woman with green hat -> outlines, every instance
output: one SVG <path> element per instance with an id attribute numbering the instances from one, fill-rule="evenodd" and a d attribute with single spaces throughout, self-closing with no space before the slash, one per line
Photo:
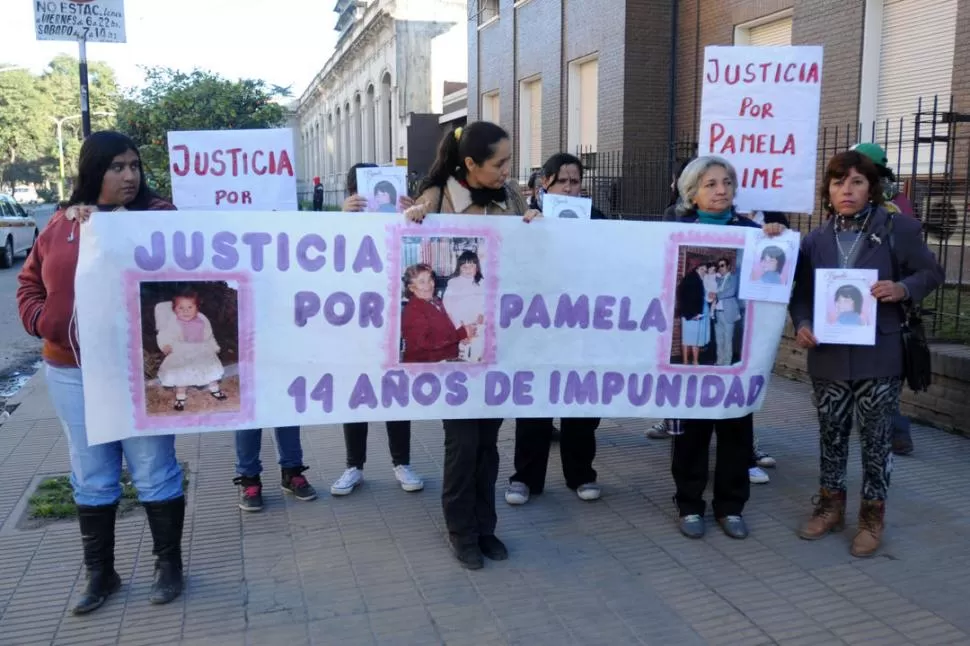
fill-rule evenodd
<path id="1" fill-rule="evenodd" d="M 883 190 L 884 200 L 884 207 L 891 213 L 898 213 L 906 216 L 915 217 L 913 206 L 907 196 L 899 191 L 895 175 L 888 165 L 888 158 L 884 149 L 878 143 L 857 143 L 852 149 L 873 161 L 879 174 Z M 912 454 L 914 446 L 911 434 L 911 421 L 897 410 L 894 419 L 894 430 L 892 442 L 892 450 L 894 454 L 903 456 Z"/>

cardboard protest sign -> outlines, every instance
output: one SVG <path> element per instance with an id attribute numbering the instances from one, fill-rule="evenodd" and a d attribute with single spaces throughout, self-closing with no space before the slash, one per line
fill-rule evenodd
<path id="1" fill-rule="evenodd" d="M 168 141 L 173 201 L 179 210 L 297 210 L 297 194 L 292 129 L 270 129 L 203 131 L 169 131 Z"/>
<path id="2" fill-rule="evenodd" d="M 590 198 L 577 197 L 547 193 L 543 195 L 543 212 L 546 217 L 569 219 L 582 219 L 587 220 L 591 219 L 592 201 Z"/>
<path id="3" fill-rule="evenodd" d="M 705 48 L 705 56 L 698 154 L 724 156 L 737 168 L 739 185 L 736 203 L 740 212 L 756 211 L 813 212 L 816 190 L 815 180 L 823 49 L 819 46 L 769 47 L 710 46 Z"/>
<path id="4" fill-rule="evenodd" d="M 229 213 L 214 212 L 99 212 L 83 226 L 76 283 L 79 332 L 83 345 L 88 442 L 96 444 L 134 435 L 384 420 L 501 417 L 609 416 L 688 418 L 738 417 L 761 407 L 787 312 L 784 304 L 726 301 L 718 316 L 732 315 L 733 341 L 715 362 L 704 355 L 696 366 L 687 356 L 690 329 L 711 324 L 704 288 L 696 289 L 694 268 L 727 257 L 736 259 L 757 229 L 594 221 L 567 226 L 548 218 L 525 224 L 519 218 L 486 216 L 430 216 L 419 226 L 400 217 L 368 213 L 315 219 L 298 213 Z M 176 406 L 180 389 L 187 393 L 181 410 Z M 121 282 L 122 289 L 105 290 L 104 284 Z"/>

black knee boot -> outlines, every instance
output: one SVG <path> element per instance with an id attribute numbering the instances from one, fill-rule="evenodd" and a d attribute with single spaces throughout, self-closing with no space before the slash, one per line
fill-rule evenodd
<path id="1" fill-rule="evenodd" d="M 183 496 L 169 501 L 144 503 L 145 508 L 154 543 L 153 553 L 156 558 L 153 584 L 150 593 L 150 602 L 154 604 L 163 604 L 171 602 L 181 594 L 183 587 L 181 548 L 185 509 L 185 500 Z"/>
<path id="2" fill-rule="evenodd" d="M 115 523 L 117 511 L 117 504 L 102 506 L 77 506 L 84 554 L 84 561 L 87 572 L 87 585 L 78 602 L 72 610 L 72 614 L 79 615 L 88 613 L 102 606 L 110 595 L 119 589 L 121 581 L 114 568 L 114 553 Z"/>

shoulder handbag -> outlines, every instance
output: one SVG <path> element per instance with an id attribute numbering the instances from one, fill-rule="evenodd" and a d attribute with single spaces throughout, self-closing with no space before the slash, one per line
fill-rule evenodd
<path id="1" fill-rule="evenodd" d="M 922 309 L 919 303 L 901 304 L 902 315 L 901 332 L 901 339 L 903 351 L 903 378 L 910 389 L 916 392 L 927 391 L 932 379 L 931 356 L 922 319 Z M 893 270 L 893 280 L 898 283 L 902 278 L 899 264 L 895 249 L 894 226 L 895 214 L 891 214 L 888 227 L 889 239 L 889 248 Z"/>

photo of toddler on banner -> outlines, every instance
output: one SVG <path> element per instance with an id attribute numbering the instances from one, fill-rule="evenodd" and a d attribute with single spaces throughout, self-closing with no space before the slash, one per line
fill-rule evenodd
<path id="1" fill-rule="evenodd" d="M 420 237 L 408 236 L 403 238 L 401 246 L 403 271 L 402 280 L 402 294 L 400 360 L 404 363 L 434 363 L 446 361 L 482 362 L 485 354 L 486 312 L 485 278 L 486 271 L 482 263 L 485 240 L 481 238 L 451 237 Z"/>
<path id="2" fill-rule="evenodd" d="M 237 292 L 226 282 L 198 282 L 192 283 L 142 282 L 141 289 L 142 330 L 147 414 L 178 414 L 184 412 L 217 412 L 239 410 L 239 380 L 235 362 L 227 361 L 233 369 L 231 376 L 220 354 L 227 358 L 236 356 L 238 343 Z"/>

